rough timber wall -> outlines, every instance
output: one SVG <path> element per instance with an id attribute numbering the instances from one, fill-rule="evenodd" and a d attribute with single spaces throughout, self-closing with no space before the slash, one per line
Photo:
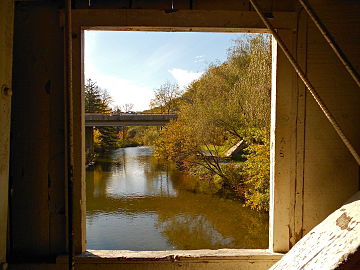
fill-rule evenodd
<path id="1" fill-rule="evenodd" d="M 283 55 L 281 48 L 275 48 L 273 56 L 275 70 L 273 83 L 277 87 L 273 89 L 272 130 L 273 137 L 272 166 L 272 197 L 270 216 L 270 249 L 277 252 L 286 252 L 303 236 L 339 207 L 351 196 L 359 190 L 359 167 L 334 130 L 300 79 L 295 76 L 293 69 Z M 291 32 L 279 31 L 280 35 L 311 81 L 330 110 L 333 114 L 356 149 L 360 152 L 360 91 L 305 12 L 298 5 L 297 14 L 298 27 L 292 38 Z M 360 5 L 357 1 L 344 1 L 340 2 L 317 0 L 309 1 L 356 68 L 360 71 L 360 21 L 359 17 Z"/>
<path id="2" fill-rule="evenodd" d="M 11 238 L 10 249 L 12 258 L 16 261 L 41 258 L 64 253 L 66 244 L 64 187 L 65 171 L 63 69 L 63 34 L 59 17 L 60 1 L 18 1 L 16 7 L 14 53 L 12 134 L 11 153 L 11 209 L 10 228 Z M 283 56 L 279 51 L 279 69 L 282 73 L 278 80 L 284 94 L 277 97 L 282 107 L 278 117 L 283 123 L 278 122 L 286 139 L 284 168 L 278 162 L 283 154 L 280 145 L 277 160 L 282 189 L 277 191 L 279 204 L 276 221 L 281 223 L 275 239 L 282 240 L 281 247 L 273 250 L 285 251 L 305 233 L 336 209 L 359 188 L 359 168 L 312 99 L 305 91 L 301 83 L 297 81 Z M 281 30 L 282 34 L 299 60 L 322 97 L 356 148 L 360 151 L 360 92 L 316 29 L 301 9 L 298 9 L 298 31 Z M 358 70 L 360 63 L 360 30 L 359 5 L 357 0 L 334 1 L 316 0 L 310 2 Z M 248 1 L 173 0 L 175 9 L 219 10 L 252 10 Z M 171 9 L 170 0 L 123 0 L 91 0 L 92 8 Z M 294 1 L 282 0 L 258 0 L 264 11 L 292 11 Z M 88 0 L 77 0 L 74 8 L 88 8 Z"/>
<path id="3" fill-rule="evenodd" d="M 359 189 L 359 167 L 354 160 L 310 95 L 306 93 L 305 102 L 306 106 L 304 118 L 305 124 L 304 135 L 305 133 L 303 165 L 303 229 L 305 234 L 330 214 Z M 308 76 L 354 146 L 360 153 L 360 91 L 318 31 L 310 20 L 303 20 L 301 27 L 306 29 L 306 67 Z M 360 71 L 360 6 L 358 1 L 333 1 L 317 0 L 309 2 L 322 20 L 358 71 Z"/>
<path id="4" fill-rule="evenodd" d="M 64 168 L 64 106 L 63 83 L 64 78 L 63 57 L 63 32 L 60 25 L 57 5 L 33 2 L 23 3 L 18 1 L 15 12 L 13 88 L 13 99 L 11 156 L 11 226 L 10 230 L 11 236 L 11 257 L 18 261 L 27 258 L 47 257 L 64 252 L 66 239 L 65 235 Z"/>
<path id="5" fill-rule="evenodd" d="M 13 1 L 9 0 L 0 1 L 0 264 L 6 261 L 7 228 L 8 220 L 8 190 L 9 168 L 9 153 L 10 149 L 9 145 L 10 139 L 10 123 L 11 101 L 12 58 L 13 21 Z"/>

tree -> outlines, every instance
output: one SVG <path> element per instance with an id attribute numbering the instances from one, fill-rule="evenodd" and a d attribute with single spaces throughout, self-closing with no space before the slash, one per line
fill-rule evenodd
<path id="1" fill-rule="evenodd" d="M 99 87 L 96 82 L 95 82 L 90 79 L 88 79 L 85 85 L 85 112 L 88 113 L 107 113 L 111 112 L 110 105 L 112 101 L 111 97 L 106 90 Z"/>
<path id="2" fill-rule="evenodd" d="M 118 131 L 116 127 L 103 127 L 99 128 L 100 135 L 99 137 L 101 144 L 102 148 L 105 150 L 113 149 L 117 147 L 119 142 Z"/>
<path id="3" fill-rule="evenodd" d="M 127 113 L 131 112 L 133 110 L 134 106 L 135 105 L 131 103 L 128 103 L 124 104 L 121 106 L 124 112 Z"/>
<path id="4" fill-rule="evenodd" d="M 96 82 L 95 82 L 90 79 L 88 79 L 85 85 L 85 113 L 99 113 L 108 114 L 112 112 L 110 106 L 112 99 L 107 90 L 99 87 Z M 118 135 L 117 137 L 118 130 L 114 127 L 100 127 L 96 129 L 100 132 L 99 137 L 100 144 L 103 149 L 108 149 L 115 148 L 118 142 Z"/>
<path id="5" fill-rule="evenodd" d="M 124 112 L 127 113 L 131 112 L 133 110 L 134 104 L 130 103 L 126 103 L 121 106 Z M 128 131 L 127 133 L 127 128 L 128 127 L 124 126 L 122 128 L 121 134 L 122 132 L 122 140 L 124 141 L 126 138 Z"/>
<path id="6" fill-rule="evenodd" d="M 150 107 L 152 108 L 156 108 L 156 107 L 160 108 L 161 112 L 164 113 L 170 113 L 174 112 L 177 106 L 176 105 L 176 99 L 180 97 L 182 93 L 177 84 L 173 84 L 169 82 L 167 82 L 163 84 L 158 88 L 154 90 L 155 97 L 150 102 Z"/>
<path id="7" fill-rule="evenodd" d="M 269 144 L 259 145 L 254 144 L 248 147 L 247 161 L 245 163 L 245 183 L 247 184 L 247 188 L 244 195 L 245 197 L 245 204 L 253 209 L 261 211 L 269 211 L 269 204 L 270 194 L 269 196 L 270 186 L 269 176 L 270 174 L 270 148 Z"/>
<path id="8" fill-rule="evenodd" d="M 156 142 L 155 155 L 160 158 L 170 160 L 176 163 L 179 167 L 188 168 L 195 159 L 197 151 L 199 150 L 199 146 L 193 138 L 189 136 L 189 127 L 184 124 L 181 119 L 176 120 L 178 121 L 173 121 L 168 125 L 160 132 L 160 136 Z"/>
<path id="9" fill-rule="evenodd" d="M 234 93 L 233 106 L 231 106 L 230 114 L 234 115 L 234 110 L 238 112 L 241 107 L 242 120 L 237 126 L 241 125 L 245 138 L 247 135 L 247 131 L 251 133 L 254 128 L 266 130 L 267 132 L 266 136 L 269 136 L 270 124 L 271 80 L 271 42 L 270 35 L 259 34 L 244 41 L 237 40 L 234 46 L 229 53 L 229 61 L 234 70 L 233 73 L 240 72 L 240 77 L 233 89 Z M 236 119 L 230 118 L 232 123 L 236 125 Z"/>
<path id="10" fill-rule="evenodd" d="M 122 111 L 120 106 L 117 105 L 113 108 L 112 113 L 115 114 L 120 114 Z"/>
<path id="11" fill-rule="evenodd" d="M 271 75 L 271 67 L 270 36 L 258 35 L 247 40 L 237 40 L 234 46 L 229 52 L 228 61 L 218 66 L 211 66 L 202 78 L 192 84 L 189 89 L 188 100 L 183 109 L 185 115 L 192 121 L 200 122 L 207 126 L 216 126 L 236 137 L 240 140 L 245 138 L 253 141 L 253 129 L 264 129 L 269 130 L 270 119 Z"/>
<path id="12" fill-rule="evenodd" d="M 241 39 L 234 42 L 234 46 L 229 50 L 227 61 L 219 65 L 210 66 L 201 78 L 190 85 L 186 93 L 179 99 L 181 103 L 177 120 L 172 122 L 165 128 L 156 144 L 156 153 L 191 168 L 189 170 L 197 173 L 195 166 L 205 168 L 214 181 L 221 178 L 223 185 L 239 192 L 247 205 L 259 210 L 266 210 L 268 205 L 269 161 L 268 151 L 269 147 L 271 72 L 270 35 L 254 35 L 248 40 Z M 223 164 L 220 158 L 224 150 L 229 148 L 243 139 L 248 148 L 244 155 L 245 163 Z M 167 107 L 164 98 L 167 87 L 162 87 L 157 90 L 154 104 L 163 108 Z"/>

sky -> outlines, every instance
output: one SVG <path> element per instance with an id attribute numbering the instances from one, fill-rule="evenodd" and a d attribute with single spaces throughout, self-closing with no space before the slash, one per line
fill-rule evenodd
<path id="1" fill-rule="evenodd" d="M 154 90 L 166 82 L 177 83 L 183 91 L 194 80 L 198 79 L 210 65 L 224 62 L 227 58 L 227 52 L 235 39 L 244 38 L 248 34 L 231 33 L 158 32 L 101 31 L 85 31 L 85 79 L 90 78 L 97 83 L 99 87 L 107 89 L 113 100 L 112 107 L 130 103 L 134 104 L 134 111 L 141 111 L 149 108 L 150 101 L 154 96 Z"/>

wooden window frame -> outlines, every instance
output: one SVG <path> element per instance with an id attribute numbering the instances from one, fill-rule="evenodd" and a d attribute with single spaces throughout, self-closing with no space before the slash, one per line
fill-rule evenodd
<path id="1" fill-rule="evenodd" d="M 76 254 L 84 254 L 86 250 L 86 209 L 85 174 L 85 136 L 84 113 L 84 30 L 152 31 L 171 32 L 225 32 L 252 33 L 267 32 L 262 23 L 255 12 L 231 11 L 217 11 L 183 10 L 171 13 L 159 10 L 116 10 L 86 9 L 86 10 L 72 10 L 73 62 L 74 154 L 74 219 L 74 246 Z M 279 256 L 272 252 L 287 252 L 295 242 L 293 236 L 302 229 L 301 223 L 302 217 L 301 206 L 304 198 L 297 196 L 296 187 L 300 185 L 296 173 L 297 160 L 296 151 L 300 147 L 297 142 L 297 130 L 302 127 L 298 124 L 299 109 L 299 96 L 303 90 L 299 85 L 295 74 L 273 39 L 272 44 L 272 71 L 271 138 L 271 174 L 269 246 L 269 250 L 239 250 L 239 260 L 243 259 L 241 254 L 264 256 L 264 251 L 269 252 L 269 256 Z M 291 12 L 274 12 L 272 22 L 275 27 L 293 51 L 295 51 L 296 27 L 296 14 Z M 221 252 L 216 254 L 216 258 L 221 258 Z M 119 257 L 122 251 L 114 252 Z"/>

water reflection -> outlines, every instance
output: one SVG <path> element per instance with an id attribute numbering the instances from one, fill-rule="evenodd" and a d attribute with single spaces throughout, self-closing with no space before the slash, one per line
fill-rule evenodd
<path id="1" fill-rule="evenodd" d="M 164 250 L 174 249 L 267 248 L 268 236 L 268 216 L 243 207 L 239 202 L 208 194 L 196 193 L 192 179 L 188 176 L 178 171 L 172 166 L 152 157 L 152 147 L 135 147 L 117 150 L 102 156 L 100 160 L 94 167 L 87 171 L 87 248 L 92 249 Z"/>

